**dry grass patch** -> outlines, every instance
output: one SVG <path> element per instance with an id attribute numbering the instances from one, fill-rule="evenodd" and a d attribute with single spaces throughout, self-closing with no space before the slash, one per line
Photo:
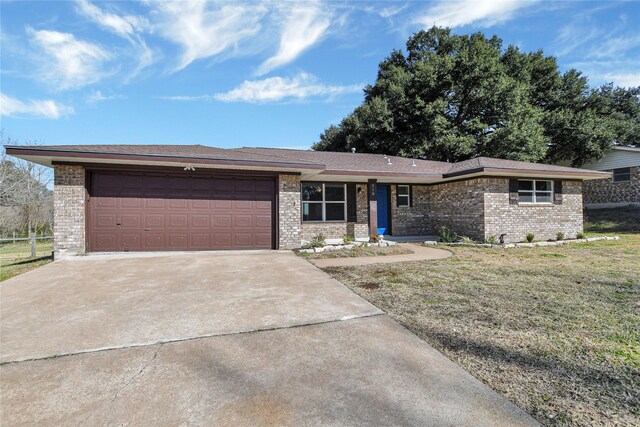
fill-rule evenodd
<path id="1" fill-rule="evenodd" d="M 640 235 L 623 235 L 620 241 L 603 241 L 554 247 L 495 249 L 452 247 L 453 257 L 444 260 L 326 269 L 332 275 L 397 320 L 483 381 L 547 425 L 640 425 Z"/>
<path id="2" fill-rule="evenodd" d="M 341 258 L 355 257 L 376 256 L 401 255 L 413 253 L 412 251 L 398 245 L 393 246 L 379 247 L 365 247 L 357 246 L 350 250 L 336 250 L 310 254 L 306 253 L 299 253 L 299 255 L 309 259 Z"/>

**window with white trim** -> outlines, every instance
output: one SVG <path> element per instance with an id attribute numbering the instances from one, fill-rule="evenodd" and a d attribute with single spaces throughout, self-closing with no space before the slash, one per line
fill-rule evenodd
<path id="1" fill-rule="evenodd" d="M 322 183 L 302 183 L 302 220 L 306 222 L 342 222 L 346 221 L 347 213 L 346 190 L 346 184 Z"/>
<path id="2" fill-rule="evenodd" d="M 518 203 L 553 203 L 553 181 L 549 180 L 518 180 Z"/>
<path id="3" fill-rule="evenodd" d="M 612 180 L 614 183 L 621 182 L 627 182 L 631 180 L 631 170 L 630 166 L 625 168 L 621 168 L 615 169 L 612 172 Z"/>
<path id="4" fill-rule="evenodd" d="M 410 205 L 410 192 L 409 185 L 397 185 L 397 206 L 400 207 L 409 207 Z"/>

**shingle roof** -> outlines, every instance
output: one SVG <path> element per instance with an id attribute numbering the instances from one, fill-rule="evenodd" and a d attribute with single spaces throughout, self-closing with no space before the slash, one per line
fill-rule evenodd
<path id="1" fill-rule="evenodd" d="M 407 158 L 380 154 L 340 152 L 331 152 L 270 148 L 255 148 L 245 147 L 236 150 L 244 153 L 267 154 L 287 159 L 324 164 L 329 171 L 357 171 L 374 173 L 379 172 L 412 173 L 443 174 L 451 167 L 450 163 Z"/>
<path id="2" fill-rule="evenodd" d="M 323 174 L 338 175 L 342 174 L 378 176 L 392 175 L 432 180 L 442 178 L 452 178 L 468 174 L 481 172 L 506 173 L 543 173 L 592 177 L 607 176 L 600 172 L 560 166 L 481 157 L 455 163 L 441 162 L 365 153 L 337 152 L 329 152 L 273 148 L 245 148 L 227 149 L 197 145 L 104 145 L 11 146 L 7 146 L 8 155 L 14 152 L 24 155 L 39 156 L 50 160 L 67 156 L 71 153 L 78 157 L 99 159 L 107 156 L 120 159 L 134 158 L 146 160 L 156 157 L 164 159 L 174 158 L 180 161 L 205 161 L 209 163 L 240 164 L 265 168 L 285 169 L 293 167 L 299 170 L 321 170 Z"/>
<path id="3" fill-rule="evenodd" d="M 467 173 L 480 169 L 490 168 L 491 169 L 506 169 L 511 170 L 534 171 L 557 172 L 575 172 L 580 169 L 568 167 L 544 164 L 501 159 L 484 157 L 476 158 L 452 164 L 446 175 L 455 175 Z"/>

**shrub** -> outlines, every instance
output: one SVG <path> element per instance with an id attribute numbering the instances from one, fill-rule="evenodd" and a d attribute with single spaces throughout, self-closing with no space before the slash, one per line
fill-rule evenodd
<path id="1" fill-rule="evenodd" d="M 485 243 L 494 245 L 498 244 L 498 240 L 496 236 L 494 235 L 492 235 L 485 239 Z"/>
<path id="2" fill-rule="evenodd" d="M 459 243 L 473 244 L 477 243 L 475 240 L 467 236 L 460 236 L 458 240 Z"/>
<path id="3" fill-rule="evenodd" d="M 458 237 L 456 233 L 451 229 L 445 226 L 443 226 L 439 228 L 438 233 L 439 236 L 441 241 L 445 243 L 452 243 L 456 241 Z"/>
<path id="4" fill-rule="evenodd" d="M 370 242 L 374 243 L 378 243 L 382 241 L 383 240 L 383 236 L 379 234 L 377 234 L 370 237 Z"/>
<path id="5" fill-rule="evenodd" d="M 535 237 L 536 236 L 532 233 L 528 233 L 526 236 L 526 241 L 529 243 L 533 242 L 533 241 Z"/>
<path id="6" fill-rule="evenodd" d="M 347 234 L 344 234 L 342 237 L 344 244 L 348 244 L 353 242 L 355 240 L 354 237 L 351 236 Z"/>
<path id="7" fill-rule="evenodd" d="M 315 236 L 310 240 L 309 245 L 313 248 L 320 247 L 324 247 L 325 245 L 325 237 L 323 234 L 319 234 Z"/>
<path id="8" fill-rule="evenodd" d="M 578 234 L 577 232 L 576 238 L 579 239 L 583 239 L 585 238 L 585 234 L 581 232 L 579 232 Z"/>
<path id="9" fill-rule="evenodd" d="M 556 240 L 561 241 L 559 240 L 564 240 L 565 236 L 566 235 L 562 232 L 557 232 L 556 236 Z"/>

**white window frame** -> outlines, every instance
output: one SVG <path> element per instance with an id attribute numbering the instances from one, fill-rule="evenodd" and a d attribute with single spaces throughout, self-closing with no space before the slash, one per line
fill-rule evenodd
<path id="1" fill-rule="evenodd" d="M 621 168 L 618 168 L 611 170 L 612 174 L 612 182 L 615 183 L 630 182 L 631 180 L 631 168 L 629 167 L 625 167 Z M 616 181 L 615 173 L 617 170 L 621 170 L 622 169 L 627 169 L 628 171 L 629 179 L 622 180 L 618 179 Z M 624 173 L 625 175 L 628 173 Z"/>
<path id="2" fill-rule="evenodd" d="M 523 180 L 518 180 L 518 184 L 521 182 L 532 182 L 532 190 L 520 190 L 518 185 L 518 197 L 520 197 L 520 193 L 526 193 L 532 195 L 532 202 L 522 202 L 518 201 L 519 204 L 546 204 L 550 205 L 553 204 L 554 196 L 554 184 L 553 180 L 539 180 L 521 179 Z M 552 190 L 548 191 L 536 190 L 536 182 L 547 182 L 551 183 L 550 189 Z M 537 199 L 536 193 L 549 193 L 551 201 L 538 202 Z"/>
<path id="3" fill-rule="evenodd" d="M 408 185 L 397 185 L 397 206 L 400 207 L 410 207 L 411 205 L 411 195 L 410 186 Z M 407 193 L 405 194 L 400 194 L 399 188 L 403 187 L 407 189 Z M 402 198 L 406 198 L 406 204 L 402 204 L 401 202 Z"/>
<path id="4" fill-rule="evenodd" d="M 303 182 L 301 186 L 301 216 L 302 222 L 310 223 L 317 222 L 340 223 L 347 222 L 347 185 L 345 184 L 336 183 L 328 182 L 329 183 L 321 182 L 323 183 L 315 182 Z M 322 186 L 322 201 L 306 201 L 302 200 L 302 188 L 305 184 L 310 185 L 318 185 L 318 184 Z M 342 185 L 343 187 L 344 201 L 326 201 L 325 198 L 326 197 L 325 184 L 334 185 Z M 329 204 L 340 204 L 340 203 L 344 204 L 344 220 L 326 220 L 326 205 Z M 322 204 L 322 220 L 304 220 L 304 204 Z"/>

